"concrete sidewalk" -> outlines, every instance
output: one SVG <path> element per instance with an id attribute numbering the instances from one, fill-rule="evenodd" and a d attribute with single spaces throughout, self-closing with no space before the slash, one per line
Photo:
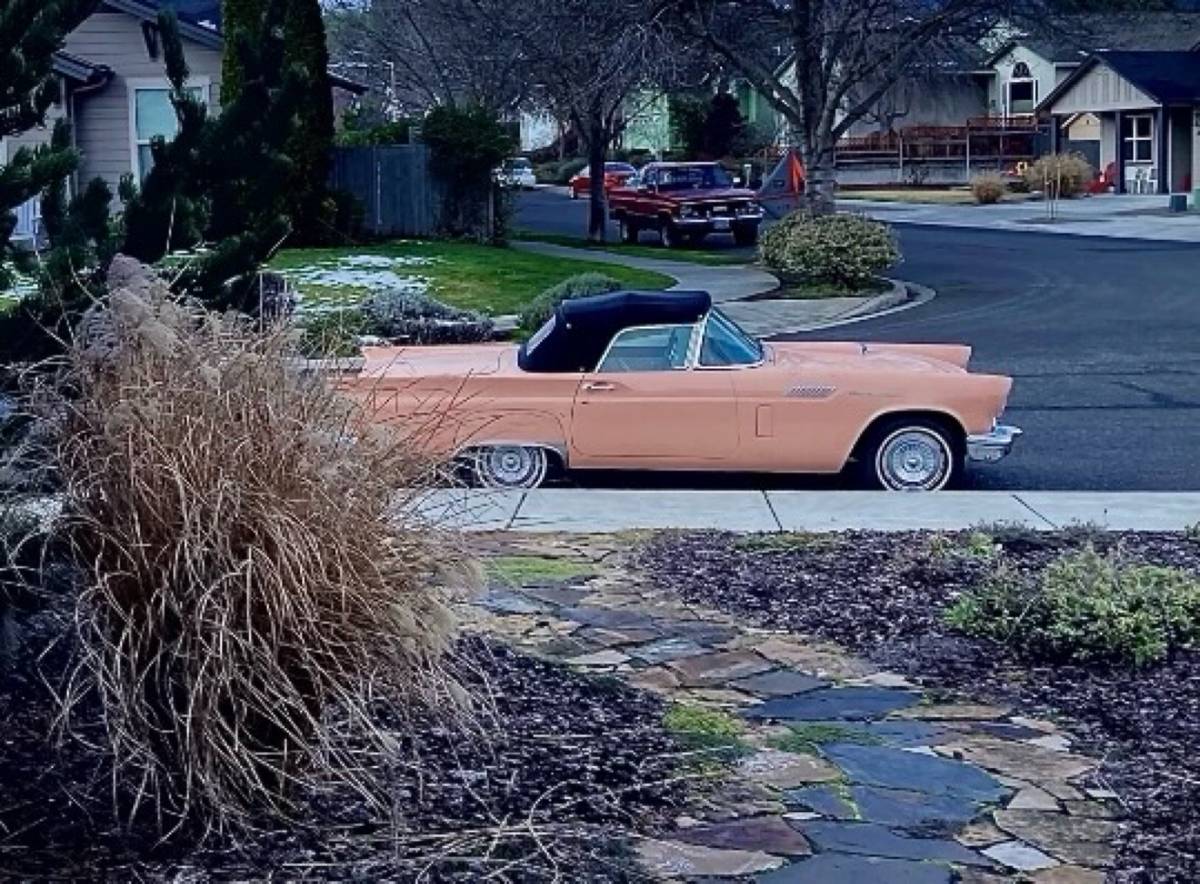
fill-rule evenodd
<path id="1" fill-rule="evenodd" d="M 619 265 L 659 273 L 674 278 L 677 282 L 673 288 L 680 290 L 701 290 L 709 292 L 715 304 L 737 301 L 770 292 L 779 287 L 779 280 L 769 273 L 750 265 L 708 265 L 691 262 L 652 258 L 593 249 L 574 248 L 535 241 L 515 241 L 510 245 L 517 250 L 576 260 Z"/>
<path id="2" fill-rule="evenodd" d="M 1179 531 L 1200 524 L 1200 493 L 1100 492 L 1006 492 L 972 491 L 931 494 L 837 491 L 732 491 L 557 489 L 517 492 L 447 489 L 428 492 L 415 507 L 420 516 L 437 525 L 474 531 L 605 533 L 637 529 L 716 529 L 743 532 L 872 530 L 887 531 L 965 529 L 985 523 L 1018 524 L 1045 531 L 1084 522 L 1115 530 Z"/>
<path id="3" fill-rule="evenodd" d="M 1200 243 L 1200 212 L 1167 213 L 1168 198 L 1164 195 L 1102 195 L 1058 201 L 1056 221 L 1047 219 L 1047 203 L 1040 201 L 1005 203 L 990 206 L 962 205 L 915 204 L 854 199 L 840 201 L 839 207 L 847 211 L 857 211 L 886 222 L 994 230 L 1062 234 L 1113 238 Z"/>

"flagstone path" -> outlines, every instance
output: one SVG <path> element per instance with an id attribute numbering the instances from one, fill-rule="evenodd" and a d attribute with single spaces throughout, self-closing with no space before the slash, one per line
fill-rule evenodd
<path id="1" fill-rule="evenodd" d="M 693 808 L 676 820 L 676 830 L 636 844 L 637 859 L 652 877 L 680 881 L 740 878 L 771 884 L 837 884 L 872 880 L 897 884 L 984 884 L 1027 880 L 1041 884 L 1100 884 L 1111 861 L 1120 812 L 1093 774 L 1098 762 L 1072 750 L 1070 739 L 1051 721 L 1023 718 L 1004 708 L 936 697 L 904 679 L 831 646 L 782 632 L 751 628 L 725 613 L 688 604 L 646 583 L 625 565 L 628 537 L 478 536 L 489 572 L 489 590 L 461 611 L 467 628 L 497 634 L 521 649 L 590 672 L 619 677 L 722 726 L 728 776 L 704 779 Z"/>

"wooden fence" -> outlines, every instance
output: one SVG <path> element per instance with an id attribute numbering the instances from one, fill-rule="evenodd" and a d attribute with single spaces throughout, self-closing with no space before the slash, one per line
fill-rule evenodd
<path id="1" fill-rule="evenodd" d="M 429 150 L 424 144 L 385 147 L 335 148 L 330 186 L 355 196 L 364 208 L 364 226 L 372 233 L 383 236 L 430 236 L 438 231 L 442 192 L 429 173 Z"/>

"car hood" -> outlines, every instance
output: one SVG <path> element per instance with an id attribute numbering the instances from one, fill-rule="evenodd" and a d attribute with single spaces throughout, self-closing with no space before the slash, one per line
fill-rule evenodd
<path id="1" fill-rule="evenodd" d="M 411 378 L 433 376 L 461 377 L 496 374 L 515 359 L 516 348 L 511 345 L 479 344 L 475 345 L 452 345 L 397 347 L 368 347 L 363 349 L 365 363 L 360 376 L 378 378 Z"/>
<path id="2" fill-rule="evenodd" d="M 789 342 L 766 344 L 769 357 L 774 364 L 782 368 L 797 367 L 811 367 L 815 364 L 836 365 L 866 369 L 882 369 L 918 373 L 964 373 L 971 357 L 971 348 L 963 345 L 923 344 L 885 344 L 846 342 Z"/>
<path id="3" fill-rule="evenodd" d="M 676 201 L 716 201 L 740 199 L 755 199 L 758 194 L 749 190 L 737 188 L 714 188 L 716 189 L 681 191 L 676 192 L 668 191 L 660 191 L 659 196 Z"/>

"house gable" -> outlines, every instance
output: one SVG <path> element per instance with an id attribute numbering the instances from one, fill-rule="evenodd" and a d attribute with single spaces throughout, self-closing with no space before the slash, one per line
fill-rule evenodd
<path id="1" fill-rule="evenodd" d="M 1048 111 L 1056 115 L 1142 109 L 1155 107 L 1160 103 L 1120 75 L 1110 67 L 1098 61 L 1094 61 L 1081 70 L 1077 76 L 1064 83 L 1061 92 L 1046 104 Z"/>

